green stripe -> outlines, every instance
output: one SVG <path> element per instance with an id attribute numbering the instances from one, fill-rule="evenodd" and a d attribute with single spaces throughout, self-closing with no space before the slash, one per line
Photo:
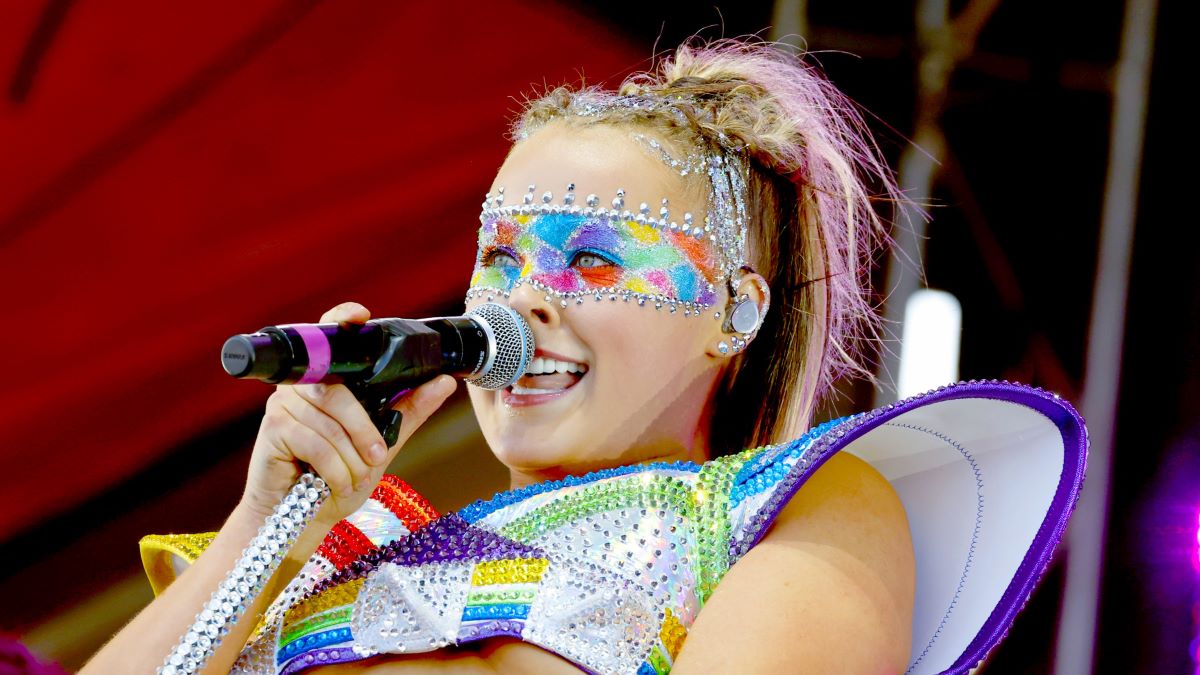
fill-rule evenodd
<path id="1" fill-rule="evenodd" d="M 660 675 L 665 675 L 671 671 L 671 664 L 663 650 L 661 645 L 656 643 L 649 656 L 647 661 L 655 670 Z"/>
<path id="2" fill-rule="evenodd" d="M 467 606 L 476 606 L 502 604 L 528 604 L 532 602 L 536 593 L 535 589 L 532 585 L 525 588 L 499 591 L 483 589 L 474 589 L 470 591 L 467 600 Z"/>
<path id="3" fill-rule="evenodd" d="M 353 607 L 345 607 L 324 612 L 308 617 L 290 628 L 281 641 L 280 648 L 300 638 L 319 631 L 336 624 L 349 623 Z"/>
<path id="4" fill-rule="evenodd" d="M 666 476 L 655 476 L 650 480 L 645 479 L 646 474 L 636 474 L 617 481 L 589 486 L 555 500 L 513 521 L 500 530 L 502 535 L 527 544 L 542 534 L 590 515 L 622 508 L 670 509 L 685 519 L 693 516 L 693 506 L 690 487 L 679 480 Z"/>
<path id="5" fill-rule="evenodd" d="M 696 595 L 702 607 L 729 568 L 729 545 L 731 534 L 731 524 L 729 518 L 729 497 L 733 482 L 741 467 L 755 455 L 761 452 L 763 448 L 754 448 L 732 455 L 721 457 L 704 464 L 697 479 L 697 489 L 704 491 L 705 497 L 697 507 L 698 514 L 696 532 L 697 543 L 696 554 L 692 557 L 691 564 L 697 580 Z"/>

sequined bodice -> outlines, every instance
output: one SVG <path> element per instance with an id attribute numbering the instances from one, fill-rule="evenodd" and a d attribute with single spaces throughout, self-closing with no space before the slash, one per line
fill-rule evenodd
<path id="1" fill-rule="evenodd" d="M 833 454 L 847 449 L 886 477 L 903 503 L 916 555 L 916 601 L 912 622 L 909 675 L 964 674 L 982 662 L 1007 631 L 1051 562 L 1082 489 L 1088 448 L 1086 427 L 1070 403 L 1049 392 L 1009 382 L 975 381 L 950 385 L 815 428 L 793 442 L 746 451 L 699 465 L 689 463 L 623 467 L 503 493 L 443 516 L 400 480 L 386 476 L 360 510 L 335 526 L 306 566 L 270 608 L 234 666 L 237 672 L 295 673 L 315 665 L 356 661 L 378 653 L 426 652 L 494 637 L 511 637 L 553 652 L 592 672 L 667 673 L 702 608 L 729 568 L 758 543 L 792 495 Z M 180 564 L 193 561 L 213 535 L 151 535 L 142 540 L 143 563 L 157 593 L 173 580 Z"/>
<path id="2" fill-rule="evenodd" d="M 334 528 L 303 571 L 273 605 L 234 671 L 296 673 L 310 666 L 358 660 L 375 654 L 423 652 L 497 636 L 511 636 L 555 652 L 588 670 L 606 673 L 666 673 L 699 611 L 730 566 L 757 542 L 812 461 L 812 441 L 834 424 L 829 422 L 792 443 L 749 450 L 702 464 L 683 463 L 626 466 L 506 492 L 441 517 L 422 498 L 395 477 L 387 477 L 361 509 Z"/>

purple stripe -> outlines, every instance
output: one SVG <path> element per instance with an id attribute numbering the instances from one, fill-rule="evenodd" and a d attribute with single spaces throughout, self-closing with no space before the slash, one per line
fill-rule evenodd
<path id="1" fill-rule="evenodd" d="M 368 657 L 356 654 L 350 646 L 335 647 L 319 649 L 303 653 L 294 658 L 279 672 L 283 675 L 290 675 L 315 666 L 363 660 Z"/>
<path id="2" fill-rule="evenodd" d="M 479 621 L 463 621 L 460 627 L 458 645 L 499 636 L 521 639 L 521 635 L 526 621 L 519 619 L 511 619 L 497 620 L 490 619 Z"/>
<path id="3" fill-rule="evenodd" d="M 300 336 L 304 343 L 308 356 L 308 364 L 304 375 L 297 384 L 310 384 L 319 382 L 329 371 L 331 363 L 331 351 L 327 336 L 318 328 L 311 324 L 298 324 L 290 326 Z"/>
<path id="4" fill-rule="evenodd" d="M 473 622 L 473 625 L 464 624 L 460 637 L 451 644 L 459 646 L 493 637 L 514 637 L 526 643 L 540 647 L 567 660 L 588 675 L 597 675 L 597 673 L 584 665 L 576 662 L 550 648 L 522 638 L 525 622 L 518 620 L 502 620 L 498 621 Z M 330 648 L 325 648 L 308 651 L 296 656 L 279 672 L 283 675 L 290 675 L 315 666 L 338 663 L 344 663 L 366 659 L 369 656 L 358 656 L 349 645 Z M 431 649 L 422 652 L 381 652 L 377 655 L 427 653 L 439 650 Z"/>

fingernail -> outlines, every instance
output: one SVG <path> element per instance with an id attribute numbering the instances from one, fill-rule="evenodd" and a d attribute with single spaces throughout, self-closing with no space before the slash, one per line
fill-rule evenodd
<path id="1" fill-rule="evenodd" d="M 373 464 L 377 464 L 385 459 L 386 453 L 386 448 L 382 442 L 377 442 L 371 446 L 368 452 Z"/>

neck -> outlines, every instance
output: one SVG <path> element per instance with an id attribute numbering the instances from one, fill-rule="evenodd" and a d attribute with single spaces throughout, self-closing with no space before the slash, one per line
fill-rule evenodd
<path id="1" fill-rule="evenodd" d="M 561 465 L 543 468 L 521 467 L 509 467 L 510 475 L 510 489 L 518 489 L 530 485 L 571 476 L 579 476 L 591 472 L 623 466 L 689 461 L 699 464 L 706 462 L 710 456 L 709 436 L 710 418 L 707 413 L 701 424 L 698 425 L 689 443 L 677 442 L 667 442 L 655 447 L 630 448 L 619 457 L 637 457 L 637 460 L 627 461 L 616 460 L 585 464 Z"/>

